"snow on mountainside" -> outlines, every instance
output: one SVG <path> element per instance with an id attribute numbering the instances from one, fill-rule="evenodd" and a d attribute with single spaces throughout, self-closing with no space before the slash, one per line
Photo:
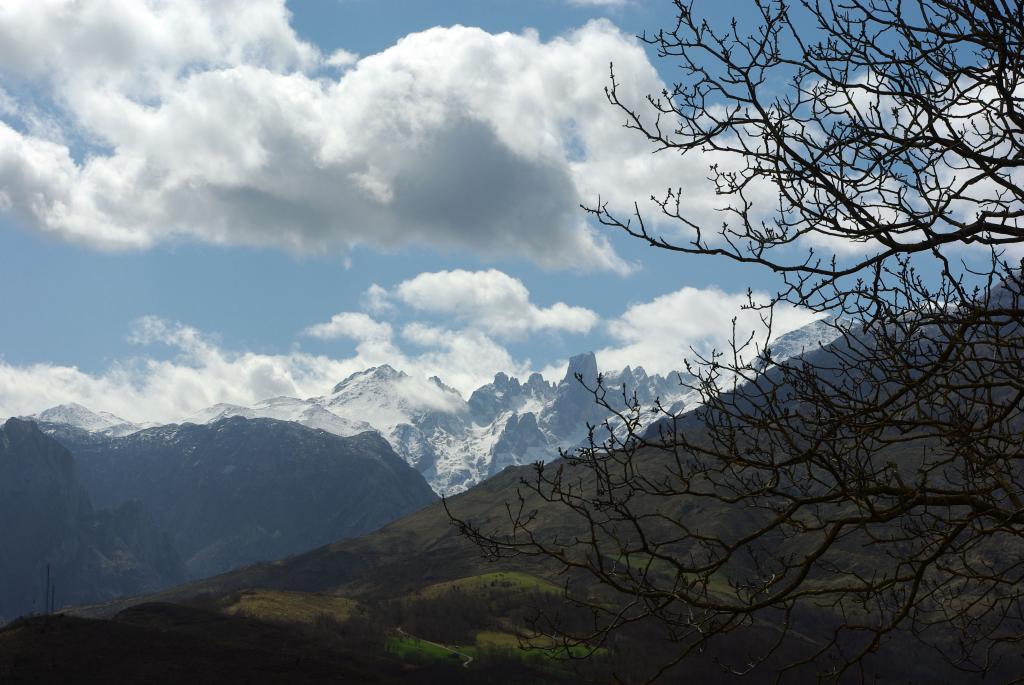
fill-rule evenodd
<path id="1" fill-rule="evenodd" d="M 835 341 L 840 334 L 836 327 L 836 319 L 828 317 L 813 322 L 781 336 L 770 344 L 770 352 L 772 360 L 780 361 L 792 358 L 802 354 L 812 352 Z"/>
<path id="2" fill-rule="evenodd" d="M 586 438 L 586 426 L 600 424 L 608 414 L 595 404 L 592 394 L 577 381 L 578 376 L 592 388 L 599 370 L 594 353 L 573 356 L 563 378 L 555 385 L 535 372 L 525 382 L 498 372 L 493 381 L 473 391 L 468 401 L 438 378 L 417 379 L 387 365 L 369 368 L 340 381 L 328 395 L 310 398 L 274 397 L 250 406 L 218 404 L 194 413 L 181 423 L 207 424 L 227 417 L 266 418 L 291 421 L 346 437 L 372 430 L 381 434 L 399 455 L 423 475 L 438 494 L 460 492 L 508 466 L 555 459 L 560 448 L 573 448 Z M 603 374 L 607 400 L 614 408 L 623 405 L 622 388 L 631 396 L 634 392 L 643 407 L 651 407 L 657 398 L 674 413 L 692 410 L 696 396 L 680 383 L 681 374 L 649 374 L 641 367 L 627 367 L 621 371 Z M 77 405 L 62 405 L 31 418 L 54 423 L 67 423 L 92 432 L 124 431 L 120 435 L 141 429 L 109 414 L 97 414 Z M 772 359 L 779 360 L 814 350 L 836 337 L 827 321 L 819 321 L 779 337 L 771 347 Z"/>
<path id="3" fill-rule="evenodd" d="M 306 400 L 288 397 L 276 397 L 259 402 L 251 407 L 221 403 L 204 409 L 185 418 L 181 423 L 208 424 L 228 417 L 259 418 L 270 418 L 296 422 L 311 428 L 320 429 L 330 433 L 346 437 L 376 429 L 366 422 L 346 419 Z"/>
<path id="4" fill-rule="evenodd" d="M 447 493 L 460 490 L 486 477 L 487 432 L 474 425 L 470 417 L 469 406 L 459 393 L 445 385 L 436 377 L 422 381 L 386 365 L 353 374 L 335 386 L 330 395 L 310 400 L 330 412 L 350 421 L 363 421 L 373 425 L 391 444 L 398 454 L 423 474 L 438 493 Z"/>
<path id="5" fill-rule="evenodd" d="M 385 364 L 355 373 L 336 385 L 329 396 L 311 399 L 338 416 L 354 421 L 367 421 L 377 428 L 389 433 L 401 424 L 418 424 L 436 420 L 443 416 L 460 416 L 467 412 L 468 405 L 458 392 L 446 386 L 437 378 L 424 381 L 412 377 Z"/>

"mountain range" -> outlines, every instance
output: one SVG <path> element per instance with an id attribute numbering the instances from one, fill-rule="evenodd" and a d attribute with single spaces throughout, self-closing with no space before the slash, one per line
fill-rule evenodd
<path id="1" fill-rule="evenodd" d="M 553 384 L 534 372 L 525 382 L 501 372 L 466 398 L 437 377 L 418 379 L 384 364 L 355 373 L 336 384 L 328 394 L 311 398 L 273 397 L 249 406 L 219 403 L 183 418 L 178 424 L 209 425 L 229 417 L 264 418 L 292 422 L 347 438 L 373 430 L 382 436 L 400 457 L 422 474 L 435 492 L 444 495 L 461 492 L 510 466 L 555 459 L 561 449 L 572 449 L 587 438 L 587 424 L 596 425 L 610 416 L 597 405 L 591 393 L 578 380 L 593 388 L 599 372 L 595 354 L 589 352 L 571 357 L 562 380 Z M 674 412 L 692 408 L 694 396 L 683 383 L 687 373 L 649 374 L 641 367 L 603 373 L 603 382 L 613 407 L 624 391 L 648 408 L 657 400 Z M 126 437 L 155 427 L 136 424 L 105 412 L 96 412 L 74 403 L 55 407 L 30 417 L 52 432 L 63 426 L 110 438 Z M 824 322 L 818 321 L 779 337 L 772 346 L 773 359 L 784 359 L 829 342 L 835 331 Z"/>
<path id="2" fill-rule="evenodd" d="M 63 625 L 75 635 L 58 638 L 69 642 L 84 635 L 95 640 L 124 625 L 161 626 L 163 640 L 182 631 L 181 625 L 211 625 L 207 641 L 214 644 L 242 627 L 235 622 L 241 617 L 262 620 L 316 644 L 325 614 L 336 612 L 344 640 L 330 643 L 337 649 L 346 650 L 357 635 L 378 635 L 378 641 L 348 656 L 351 664 L 372 654 L 401 669 L 405 682 L 455 682 L 462 673 L 472 682 L 504 682 L 492 678 L 508 666 L 495 658 L 513 652 L 517 661 L 529 665 L 531 654 L 539 658 L 545 649 L 517 641 L 517 635 L 532 635 L 538 616 L 573 622 L 588 631 L 594 618 L 563 598 L 563 592 L 625 610 L 635 598 L 594 584 L 588 574 L 566 569 L 549 557 L 524 554 L 488 559 L 452 526 L 450 514 L 488 531 L 509 531 L 509 510 L 522 494 L 531 513 L 531 529 L 543 539 L 567 539 L 588 534 L 587 519 L 522 487 L 522 481 L 535 479 L 531 466 L 511 467 L 465 492 L 429 506 L 362 537 L 344 540 L 272 563 L 262 563 L 149 595 L 72 609 L 70 615 L 98 623 Z M 730 633 L 670 671 L 664 682 L 734 683 L 776 683 L 775 672 L 783 665 L 820 646 L 843 609 L 821 603 L 799 613 L 781 645 L 754 674 L 736 675 L 722 666 L 782 639 L 780 622 L 753 618 L 743 631 Z M 579 664 L 583 671 L 575 675 L 565 659 L 513 682 L 606 682 L 609 672 L 624 682 L 649 682 L 653 672 L 678 655 L 678 644 L 666 639 L 663 628 L 640 621 L 625 628 Z M 983 682 L 983 678 L 956 670 L 911 635 L 897 632 L 864 660 L 862 681 L 895 685 L 901 683 Z M 696 515 L 718 534 L 749 530 L 749 509 L 711 500 Z M 837 564 L 864 572 L 880 562 L 881 553 L 854 540 L 831 551 Z M 1010 656 L 993 663 L 994 681 L 1021 673 L 1022 655 L 1011 648 Z M 595 474 L 584 466 L 558 462 L 584 492 L 595 487 Z M 654 472 L 671 466 L 664 454 L 646 449 L 636 460 Z M 819 682 L 815 663 L 790 671 L 790 682 Z M 725 601 L 739 592 L 723 577 L 708 593 Z M 780 540 L 781 549 L 796 555 L 809 553 L 807 540 Z M 451 662 L 451 653 L 431 651 L 431 644 L 451 645 L 458 654 L 473 654 L 472 662 Z M 647 565 L 642 572 L 670 584 L 672 567 Z M 161 643 L 155 637 L 140 648 L 147 661 L 159 654 Z M 645 505 L 666 514 L 674 504 L 644 495 Z M 954 653 L 954 632 L 940 636 L 940 645 Z M 426 669 L 448 662 L 451 670 L 431 678 Z M 685 430 L 701 433 L 699 422 L 687 421 Z M 186 610 L 198 613 L 186 622 L 177 617 Z M 36 633 L 28 631 L 18 639 L 28 644 Z M 608 565 L 622 560 L 610 555 Z M 135 629 L 133 639 L 145 638 Z"/>

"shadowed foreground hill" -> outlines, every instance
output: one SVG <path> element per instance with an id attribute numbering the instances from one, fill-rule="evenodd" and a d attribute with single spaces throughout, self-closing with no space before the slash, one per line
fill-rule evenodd
<path id="1" fill-rule="evenodd" d="M 377 616 L 353 603 L 346 603 L 347 621 L 331 613 L 338 603 L 329 601 L 313 620 L 224 610 L 214 602 L 181 604 L 145 603 L 127 609 L 108 620 L 94 620 L 62 615 L 29 617 L 0 630 L 0 681 L 6 685 L 28 683 L 158 683 L 190 685 L 315 683 L 469 685 L 571 685 L 584 682 L 550 659 L 525 659 L 507 646 L 501 650 L 483 650 L 472 647 L 459 648 L 473 656 L 393 631 L 385 633 Z"/>
<path id="2" fill-rule="evenodd" d="M 286 627 L 240 617 L 230 617 L 199 609 L 172 605 L 148 604 L 127 610 L 110 621 L 96 621 L 59 615 L 24 619 L 0 631 L 0 682 L 7 683 L 192 683 L 196 685 L 231 683 L 400 683 L 399 670 L 373 660 L 308 638 L 300 632 Z"/>

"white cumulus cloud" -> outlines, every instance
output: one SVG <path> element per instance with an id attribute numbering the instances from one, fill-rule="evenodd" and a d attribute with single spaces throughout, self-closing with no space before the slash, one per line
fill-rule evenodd
<path id="1" fill-rule="evenodd" d="M 395 308 L 391 302 L 389 292 L 383 287 L 374 282 L 361 296 L 361 306 L 372 313 L 379 314 L 387 314 L 393 312 Z"/>
<path id="2" fill-rule="evenodd" d="M 392 336 L 392 329 L 389 323 L 376 321 L 366 314 L 359 312 L 344 312 L 335 315 L 327 322 L 316 324 L 304 330 L 306 335 L 324 340 L 343 338 L 348 338 L 358 341 L 389 340 Z"/>
<path id="3" fill-rule="evenodd" d="M 223 349 L 210 337 L 191 327 L 153 317 L 145 317 L 136 323 L 130 339 L 140 345 L 163 344 L 172 346 L 177 353 L 170 359 L 158 359 L 145 355 L 118 361 L 102 372 L 88 373 L 75 367 L 44 363 L 20 366 L 0 361 L 0 416 L 27 415 L 57 404 L 78 402 L 92 409 L 109 411 L 133 421 L 176 421 L 206 406 L 220 402 L 247 404 L 273 396 L 308 396 L 323 393 L 334 382 L 357 370 L 358 363 L 299 352 L 275 355 Z"/>
<path id="4" fill-rule="evenodd" d="M 564 36 L 542 41 L 536 32 L 494 34 L 468 27 L 436 28 L 407 36 L 385 51 L 361 57 L 343 50 L 327 55 L 295 35 L 283 0 L 246 0 L 161 2 L 136 0 L 11 0 L 0 5 L 0 85 L 6 94 L 0 118 L 0 188 L 20 222 L 58 237 L 106 249 L 141 249 L 170 240 L 190 239 L 220 244 L 273 246 L 303 252 L 415 244 L 468 250 L 490 257 L 522 256 L 546 267 L 630 270 L 605 237 L 586 222 L 577 205 L 602 197 L 625 206 L 669 185 L 688 187 L 690 208 L 710 207 L 714 197 L 704 178 L 707 167 L 669 155 L 651 155 L 647 142 L 621 127 L 622 117 L 604 99 L 610 61 L 623 75 L 623 97 L 639 101 L 647 92 L 660 92 L 662 84 L 641 45 L 607 21 L 594 21 Z M 44 125 L 27 121 L 40 107 L 53 117 Z"/>
<path id="5" fill-rule="evenodd" d="M 548 330 L 582 334 L 589 332 L 597 323 L 600 317 L 592 310 L 559 302 L 547 307 L 539 307 L 531 302 L 529 291 L 521 281 L 495 269 L 482 271 L 452 270 L 421 274 L 397 285 L 394 290 L 397 298 L 417 311 L 448 315 L 457 320 L 469 323 L 489 333 L 504 336 L 520 336 L 530 332 Z"/>

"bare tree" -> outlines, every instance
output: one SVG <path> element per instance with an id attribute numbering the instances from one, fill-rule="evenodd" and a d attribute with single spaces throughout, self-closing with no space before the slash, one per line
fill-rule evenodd
<path id="1" fill-rule="evenodd" d="M 713 227 L 688 212 L 685 188 L 652 197 L 652 213 L 619 214 L 603 201 L 583 208 L 602 224 L 658 248 L 769 269 L 779 281 L 770 301 L 749 301 L 765 322 L 766 335 L 735 331 L 731 348 L 688 360 L 686 383 L 698 399 L 697 408 L 675 415 L 662 406 L 644 407 L 626 389 L 590 388 L 613 418 L 591 430 L 590 444 L 527 478 L 503 528 L 456 519 L 463 532 L 492 555 L 525 554 L 550 558 L 592 580 L 571 598 L 593 610 L 593 630 L 565 632 L 565 639 L 594 645 L 633 623 L 656 622 L 677 645 L 672 664 L 746 631 L 761 637 L 721 664 L 733 673 L 772 671 L 780 681 L 796 671 L 832 681 L 871 677 L 865 661 L 890 641 L 919 642 L 964 674 L 1012 673 L 1024 637 L 1024 289 L 1019 261 L 1024 243 L 1024 2 L 1008 0 L 804 0 L 797 3 L 753 1 L 759 27 L 713 26 L 678 0 L 676 25 L 641 38 L 679 66 L 680 82 L 639 104 L 620 99 L 619 76 L 612 70 L 607 99 L 660 153 L 723 160 L 708 171 L 721 202 L 721 221 Z M 772 314 L 782 305 L 819 312 L 832 330 L 831 342 L 784 360 L 772 356 Z M 572 534 L 543 524 L 552 509 L 574 525 Z M 668 240 L 658 232 L 668 223 L 685 238 Z"/>

